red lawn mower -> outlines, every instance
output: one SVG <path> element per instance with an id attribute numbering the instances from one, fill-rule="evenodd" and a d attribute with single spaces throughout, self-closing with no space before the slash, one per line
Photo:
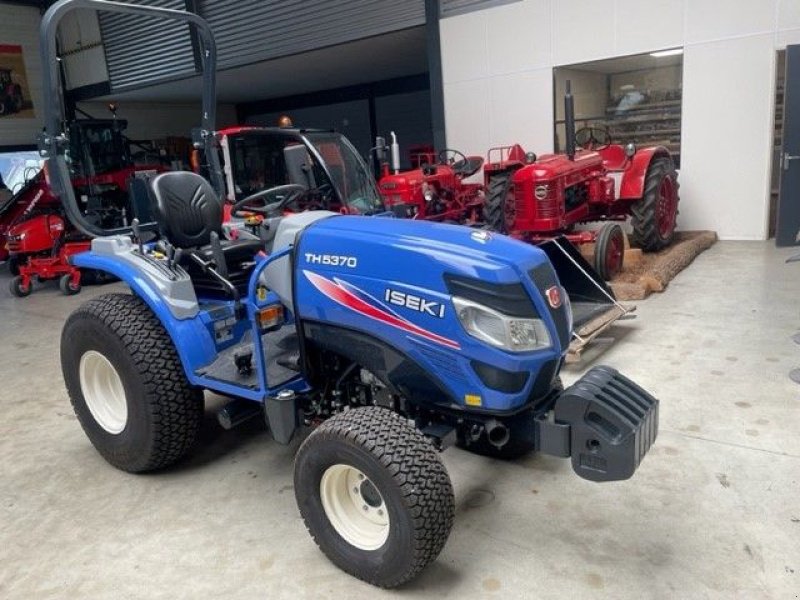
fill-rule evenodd
<path id="1" fill-rule="evenodd" d="M 622 270 L 624 254 L 624 234 L 620 224 L 630 217 L 633 230 L 631 242 L 646 251 L 657 251 L 668 245 L 674 237 L 679 202 L 677 174 L 670 152 L 661 146 L 638 149 L 632 142 L 624 146 L 612 143 L 608 131 L 600 127 L 586 127 L 575 132 L 574 105 L 568 81 L 565 105 L 567 153 L 537 156 L 518 145 L 490 149 L 484 172 L 486 185 L 485 222 L 490 229 L 535 243 L 563 235 L 574 244 L 595 243 L 595 269 L 606 281 Z M 618 221 L 604 224 L 599 230 L 575 231 L 575 225 L 592 221 Z"/>
<path id="2" fill-rule="evenodd" d="M 10 281 L 10 291 L 14 296 L 25 297 L 31 293 L 33 280 L 43 280 L 59 279 L 59 287 L 66 296 L 78 293 L 81 288 L 81 271 L 70 264 L 69 257 L 73 255 L 90 249 L 90 240 L 70 241 L 67 236 L 67 227 L 64 217 L 54 211 L 34 216 L 11 228 L 8 238 L 8 247 L 10 252 L 27 257 L 18 266 L 18 274 Z"/>

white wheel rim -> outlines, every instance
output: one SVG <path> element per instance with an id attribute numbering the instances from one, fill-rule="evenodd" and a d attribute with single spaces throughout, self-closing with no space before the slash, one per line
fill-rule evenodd
<path id="1" fill-rule="evenodd" d="M 390 527 L 390 520 L 385 503 L 376 486 L 357 468 L 343 464 L 337 464 L 328 468 L 323 475 L 320 484 L 320 492 L 323 509 L 329 521 L 339 535 L 350 544 L 362 550 L 371 551 L 382 547 L 388 538 Z"/>
<path id="2" fill-rule="evenodd" d="M 92 349 L 83 354 L 80 360 L 79 375 L 82 394 L 89 410 L 97 423 L 107 432 L 113 434 L 118 434 L 125 428 L 128 414 L 126 397 L 122 381 L 117 371 L 108 359 L 102 354 Z"/>

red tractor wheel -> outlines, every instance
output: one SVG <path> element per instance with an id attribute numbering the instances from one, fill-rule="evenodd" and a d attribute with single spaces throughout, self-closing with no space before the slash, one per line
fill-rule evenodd
<path id="1" fill-rule="evenodd" d="M 651 162 L 645 181 L 644 194 L 641 200 L 633 204 L 631 209 L 632 215 L 631 223 L 633 227 L 632 242 L 647 252 L 660 250 L 670 244 L 674 237 L 679 199 L 677 173 L 670 157 L 658 157 Z"/>
<path id="2" fill-rule="evenodd" d="M 29 283 L 25 285 L 22 277 L 18 275 L 12 278 L 10 282 L 9 289 L 12 294 L 13 295 L 21 298 L 30 295 L 32 288 L 31 284 Z"/>
<path id="3" fill-rule="evenodd" d="M 622 270 L 624 259 L 624 234 L 620 225 L 615 223 L 607 223 L 602 226 L 597 235 L 595 246 L 594 263 L 595 269 L 599 275 L 604 280 L 610 280 Z"/>
<path id="4" fill-rule="evenodd" d="M 484 219 L 490 230 L 505 233 L 513 232 L 516 219 L 516 203 L 513 184 L 511 180 L 512 174 L 503 174 L 490 177 L 484 207 Z"/>

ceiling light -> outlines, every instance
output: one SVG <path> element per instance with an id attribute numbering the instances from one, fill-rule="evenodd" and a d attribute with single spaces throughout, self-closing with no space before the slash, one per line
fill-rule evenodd
<path id="1" fill-rule="evenodd" d="M 679 55 L 683 54 L 683 48 L 675 48 L 677 49 L 672 49 L 659 51 L 650 53 L 650 56 L 653 57 L 658 58 Z"/>

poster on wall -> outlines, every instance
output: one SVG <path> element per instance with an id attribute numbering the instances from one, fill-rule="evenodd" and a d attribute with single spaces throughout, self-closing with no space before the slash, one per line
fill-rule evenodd
<path id="1" fill-rule="evenodd" d="M 20 45 L 0 44 L 0 119 L 17 118 L 34 118 L 33 104 L 28 84 L 22 48 Z"/>

